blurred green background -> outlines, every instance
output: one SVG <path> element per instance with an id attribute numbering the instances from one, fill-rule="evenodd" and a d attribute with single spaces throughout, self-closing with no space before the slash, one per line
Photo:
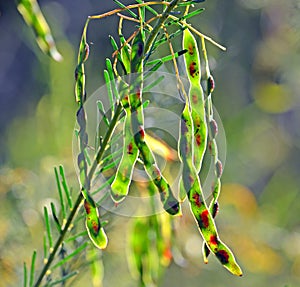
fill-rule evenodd
<path id="1" fill-rule="evenodd" d="M 212 71 L 217 87 L 214 94 L 214 102 L 224 125 L 227 141 L 227 156 L 220 202 L 221 210 L 217 222 L 224 239 L 233 249 L 244 271 L 243 278 L 235 278 L 227 272 L 212 257 L 208 265 L 202 264 L 201 251 L 202 243 L 193 221 L 188 214 L 179 220 L 177 234 L 187 260 L 183 268 L 173 263 L 167 270 L 160 286 L 199 286 L 208 287 L 241 286 L 245 287 L 262 286 L 300 286 L 300 107 L 300 0 L 229 0 L 225 1 L 207 0 L 202 6 L 206 8 L 206 12 L 191 21 L 200 31 L 210 36 L 227 47 L 226 53 L 207 43 Z M 77 50 L 85 20 L 88 15 L 102 13 L 116 7 L 113 1 L 79 0 L 52 1 L 40 0 L 40 5 L 47 19 L 64 60 L 58 64 L 43 54 L 36 45 L 32 31 L 26 26 L 13 1 L 0 1 L 0 84 L 0 166 L 0 286 L 21 286 L 23 261 L 29 262 L 33 248 L 41 251 L 43 230 L 42 207 L 51 200 L 57 200 L 53 168 L 61 163 L 65 166 L 70 184 L 76 189 L 77 185 L 72 156 L 72 136 L 75 120 L 74 85 L 73 81 Z M 103 83 L 104 58 L 112 55 L 108 35 L 116 35 L 117 16 L 91 23 L 88 36 L 91 49 L 91 59 L 87 64 L 88 81 L 87 92 L 88 96 Z M 125 262 L 124 244 L 115 242 L 126 218 L 114 219 L 111 235 L 111 246 L 104 257 L 105 271 L 105 286 L 136 286 L 131 280 Z M 80 280 L 77 286 L 93 286 Z"/>

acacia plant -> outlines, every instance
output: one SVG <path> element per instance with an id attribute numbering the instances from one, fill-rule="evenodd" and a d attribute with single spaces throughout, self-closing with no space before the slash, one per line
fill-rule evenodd
<path id="1" fill-rule="evenodd" d="M 94 270 L 94 277 L 100 277 L 99 264 L 101 252 L 105 252 L 110 236 L 105 230 L 114 216 L 111 212 L 104 221 L 105 208 L 102 203 L 110 202 L 116 212 L 128 199 L 135 183 L 134 171 L 137 166 L 144 168 L 144 176 L 149 178 L 143 184 L 143 192 L 148 194 L 151 215 L 142 217 L 136 217 L 130 232 L 128 256 L 132 271 L 137 277 L 140 286 L 156 286 L 163 269 L 170 264 L 172 259 L 173 239 L 172 222 L 176 216 L 182 215 L 181 204 L 186 199 L 204 242 L 202 247 L 204 262 L 207 263 L 209 254 L 213 254 L 225 268 L 234 275 L 241 276 L 242 272 L 232 252 L 219 237 L 215 220 L 219 207 L 218 200 L 221 189 L 222 163 L 219 158 L 217 142 L 218 126 L 213 113 L 212 95 L 215 85 L 213 78 L 210 72 L 206 46 L 206 41 L 224 50 L 224 48 L 192 26 L 188 21 L 190 17 L 198 17 L 205 10 L 199 6 L 201 1 L 147 1 L 137 0 L 132 4 L 127 6 L 115 0 L 119 8 L 100 15 L 89 16 L 84 26 L 78 54 L 78 61 L 75 71 L 75 100 L 78 105 L 75 135 L 78 145 L 77 160 L 80 190 L 71 195 L 63 167 L 55 168 L 55 175 L 59 197 L 60 213 L 52 203 L 50 212 L 45 206 L 44 213 L 46 229 L 44 241 L 44 266 L 40 267 L 36 264 L 37 252 L 33 253 L 30 272 L 24 263 L 24 287 L 52 286 L 60 284 L 64 286 L 75 278 L 85 265 L 90 265 Z M 177 195 L 158 164 L 155 144 L 166 148 L 166 143 L 153 133 L 149 134 L 145 128 L 145 110 L 148 105 L 159 105 L 149 94 L 166 81 L 166 74 L 157 72 L 166 61 L 172 63 L 173 68 L 170 72 L 175 80 L 175 96 L 180 106 L 178 121 L 173 123 L 178 125 L 178 155 L 182 168 Z M 119 18 L 118 32 L 119 40 L 109 36 L 113 58 L 105 60 L 106 64 L 104 75 L 106 90 L 105 97 L 94 102 L 98 117 L 94 134 L 89 133 L 90 110 L 87 105 L 85 64 L 88 59 L 90 50 L 87 34 L 89 23 L 117 14 Z M 20 3 L 19 8 L 29 24 L 35 29 L 39 41 L 51 56 L 58 55 L 54 43 L 48 43 L 50 33 L 39 26 L 40 11 L 38 17 L 34 14 L 36 2 L 27 0 Z M 206 153 L 210 154 L 213 164 L 215 174 L 210 196 L 206 197 L 203 192 L 203 184 L 199 175 L 203 168 L 203 158 Z M 126 40 L 122 31 L 123 20 L 135 23 L 135 29 Z M 178 51 L 174 50 L 174 41 L 182 41 L 182 48 Z M 164 57 L 159 56 L 163 49 L 165 45 L 169 51 Z M 105 179 L 102 185 L 95 185 L 99 176 Z M 184 73 L 180 72 L 179 59 L 184 65 Z M 81 230 L 79 226 L 84 219 L 86 230 Z M 156 194 L 160 199 L 160 205 L 155 200 Z M 118 147 L 113 152 L 112 145 Z M 102 285 L 98 280 L 95 286 Z M 201 49 L 197 48 L 201 41 Z M 53 227 L 58 230 L 55 234 Z M 164 211 L 159 210 L 161 205 Z"/>

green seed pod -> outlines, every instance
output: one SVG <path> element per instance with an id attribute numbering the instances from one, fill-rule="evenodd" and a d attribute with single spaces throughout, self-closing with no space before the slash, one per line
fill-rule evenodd
<path id="1" fill-rule="evenodd" d="M 191 112 L 187 101 L 181 115 L 179 145 L 179 156 L 183 164 L 183 173 L 182 178 L 189 202 L 191 210 L 199 228 L 200 233 L 202 236 L 206 245 L 203 248 L 204 259 L 206 263 L 209 253 L 208 249 L 215 254 L 223 266 L 229 270 L 232 274 L 240 276 L 242 275 L 241 269 L 236 262 L 234 256 L 230 250 L 219 238 L 213 217 L 205 202 L 201 185 L 197 170 L 194 164 L 194 124 Z M 210 143 L 216 144 L 215 141 Z"/>
<path id="2" fill-rule="evenodd" d="M 133 170 L 139 153 L 138 148 L 135 143 L 134 139 L 131 134 L 131 117 L 128 100 L 128 96 L 124 96 L 122 100 L 122 104 L 124 108 L 125 112 L 125 118 L 123 128 L 123 137 L 124 141 L 123 146 L 123 151 L 121 160 L 117 170 L 115 178 L 111 186 L 111 195 L 113 200 L 117 203 L 121 202 L 128 194 L 129 188 L 132 178 Z"/>
<path id="3" fill-rule="evenodd" d="M 108 239 L 106 234 L 101 224 L 99 217 L 99 213 L 95 203 L 93 199 L 88 195 L 87 195 L 84 201 L 84 206 L 86 213 L 86 226 L 88 233 L 89 236 L 91 240 L 97 248 L 101 249 L 105 249 L 108 243 Z"/>
<path id="4" fill-rule="evenodd" d="M 200 84 L 201 78 L 201 69 L 200 60 L 197 43 L 194 37 L 190 31 L 187 28 L 183 33 L 183 49 L 187 50 L 188 52 L 184 54 L 185 65 L 188 78 L 190 84 L 189 93 L 189 98 L 191 113 L 194 129 L 193 128 L 194 134 L 193 138 L 194 140 L 194 164 L 199 174 L 201 168 L 204 154 L 206 149 L 207 143 L 207 128 L 204 98 L 203 90 Z"/>
<path id="5" fill-rule="evenodd" d="M 152 151 L 149 147 L 145 139 L 144 120 L 142 100 L 143 82 L 143 69 L 144 45 L 141 33 L 138 33 L 133 41 L 131 52 L 131 68 L 132 72 L 136 72 L 140 74 L 136 75 L 132 75 L 131 84 L 134 88 L 134 92 L 131 92 L 129 96 L 129 100 L 131 116 L 131 130 L 135 143 L 138 148 L 141 157 L 146 171 L 148 175 L 159 191 L 161 200 L 166 211 L 172 215 L 177 215 L 180 211 L 179 203 L 174 196 L 169 184 L 162 174 L 157 165 L 156 160 Z"/>

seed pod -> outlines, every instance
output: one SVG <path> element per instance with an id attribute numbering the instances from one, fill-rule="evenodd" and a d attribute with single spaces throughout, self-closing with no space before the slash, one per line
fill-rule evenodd
<path id="1" fill-rule="evenodd" d="M 125 112 L 125 118 L 123 128 L 123 138 L 124 140 L 122 157 L 117 170 L 115 178 L 111 186 L 111 195 L 113 200 L 117 203 L 121 202 L 128 194 L 129 188 L 132 178 L 133 171 L 139 152 L 131 133 L 131 121 L 130 116 L 131 118 L 128 100 L 128 96 L 124 96 L 122 102 Z"/>
<path id="2" fill-rule="evenodd" d="M 184 54 L 185 65 L 188 78 L 190 84 L 189 93 L 189 98 L 191 113 L 194 129 L 194 144 L 194 164 L 199 174 L 201 168 L 204 154 L 206 149 L 207 143 L 207 125 L 206 121 L 204 99 L 203 90 L 200 84 L 201 78 L 201 67 L 199 53 L 197 43 L 194 37 L 190 31 L 187 28 L 183 33 L 183 49 L 186 49 L 188 52 Z"/>
<path id="3" fill-rule="evenodd" d="M 131 56 L 131 68 L 132 72 L 138 72 L 138 75 L 132 76 L 131 83 L 134 92 L 131 92 L 129 96 L 129 100 L 131 116 L 131 131 L 136 145 L 140 153 L 146 172 L 159 191 L 161 200 L 164 208 L 169 214 L 175 215 L 180 212 L 180 207 L 178 202 L 174 196 L 169 184 L 159 169 L 152 151 L 149 147 L 145 139 L 144 120 L 142 100 L 143 82 L 143 60 L 144 52 L 143 50 L 144 46 L 141 33 L 138 33 L 133 41 Z"/>
<path id="4" fill-rule="evenodd" d="M 186 104 L 181 116 L 180 128 L 181 132 L 179 140 L 179 156 L 183 163 L 183 173 L 182 177 L 184 185 L 190 205 L 191 210 L 199 228 L 199 230 L 209 250 L 214 253 L 224 267 L 228 269 L 232 274 L 240 276 L 242 275 L 242 271 L 236 262 L 234 256 L 230 250 L 219 238 L 216 227 L 212 215 L 207 207 L 204 199 L 202 190 L 197 172 L 193 163 L 193 131 L 192 118 L 189 109 L 188 104 Z M 210 252 L 206 252 L 206 247 L 203 248 L 206 258 Z"/>
<path id="5" fill-rule="evenodd" d="M 91 240 L 97 248 L 101 249 L 105 249 L 108 243 L 108 239 L 99 219 L 99 213 L 95 203 L 93 199 L 92 199 L 88 194 L 84 200 L 84 206 L 86 213 L 86 226 L 88 233 L 89 236 Z"/>

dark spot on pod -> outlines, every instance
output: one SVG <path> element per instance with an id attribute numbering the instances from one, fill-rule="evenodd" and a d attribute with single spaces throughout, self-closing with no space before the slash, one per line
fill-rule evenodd
<path id="1" fill-rule="evenodd" d="M 78 71 L 78 65 L 75 70 L 75 81 L 77 81 L 79 72 Z"/>
<path id="2" fill-rule="evenodd" d="M 212 134 L 212 138 L 215 138 L 217 136 L 218 132 L 218 126 L 215 120 L 213 118 L 210 122 L 210 127 Z"/>
<path id="3" fill-rule="evenodd" d="M 195 140 L 196 138 L 196 142 L 197 146 L 200 146 L 202 141 L 201 138 L 202 137 L 198 134 L 197 133 Z"/>
<path id="4" fill-rule="evenodd" d="M 208 144 L 208 148 L 210 153 L 212 153 L 212 141 L 209 141 Z"/>
<path id="5" fill-rule="evenodd" d="M 189 66 L 189 72 L 190 76 L 194 78 L 196 74 L 198 74 L 197 66 L 196 62 L 192 62 Z"/>
<path id="6" fill-rule="evenodd" d="M 218 240 L 217 236 L 213 235 L 211 235 L 210 238 L 210 240 L 209 240 L 211 244 L 216 245 L 218 244 Z"/>
<path id="7" fill-rule="evenodd" d="M 222 175 L 223 171 L 223 168 L 222 163 L 219 159 L 216 164 L 216 174 L 219 179 Z"/>
<path id="8" fill-rule="evenodd" d="M 215 82 L 211 74 L 208 79 L 207 84 L 208 93 L 210 94 L 214 91 L 215 87 Z"/>
<path id="9" fill-rule="evenodd" d="M 202 203 L 200 199 L 200 195 L 196 193 L 193 195 L 193 199 L 196 205 L 196 206 L 200 207 Z"/>
<path id="10" fill-rule="evenodd" d="M 215 218 L 219 210 L 219 206 L 218 202 L 215 202 L 213 207 L 212 214 L 213 218 Z"/>
<path id="11" fill-rule="evenodd" d="M 86 214 L 90 214 L 91 212 L 91 206 L 85 199 L 84 201 L 84 207 L 86 211 Z"/>
<path id="12" fill-rule="evenodd" d="M 195 48 L 193 44 L 191 43 L 189 43 L 188 46 L 188 51 L 189 55 L 193 56 L 192 55 L 194 54 L 194 50 Z"/>
<path id="13" fill-rule="evenodd" d="M 207 245 L 206 243 L 204 246 L 204 251 L 205 257 L 208 257 L 211 251 L 210 250 Z M 209 261 L 205 262 L 208 263 L 208 262 Z"/>
<path id="14" fill-rule="evenodd" d="M 220 250 L 216 252 L 216 255 L 218 259 L 219 259 L 222 264 L 227 264 L 229 261 L 229 256 L 227 252 L 228 251 L 222 250 Z"/>
<path id="15" fill-rule="evenodd" d="M 197 115 L 194 120 L 194 123 L 197 128 L 196 132 L 198 132 L 199 129 L 201 125 L 201 120 L 199 116 Z"/>
<path id="16" fill-rule="evenodd" d="M 201 216 L 201 225 L 206 228 L 209 226 L 209 219 L 208 217 L 209 213 L 207 209 L 203 211 L 200 216 Z"/>
<path id="17" fill-rule="evenodd" d="M 138 49 L 137 53 L 138 57 L 141 57 L 143 53 L 144 47 L 143 43 L 142 42 L 138 42 Z"/>
<path id="18" fill-rule="evenodd" d="M 131 142 L 127 147 L 127 153 L 131 155 L 133 154 L 133 145 Z"/>
<path id="19" fill-rule="evenodd" d="M 179 203 L 175 200 L 169 200 L 164 204 L 164 208 L 169 214 L 174 215 L 178 214 L 180 207 L 179 208 Z"/>

